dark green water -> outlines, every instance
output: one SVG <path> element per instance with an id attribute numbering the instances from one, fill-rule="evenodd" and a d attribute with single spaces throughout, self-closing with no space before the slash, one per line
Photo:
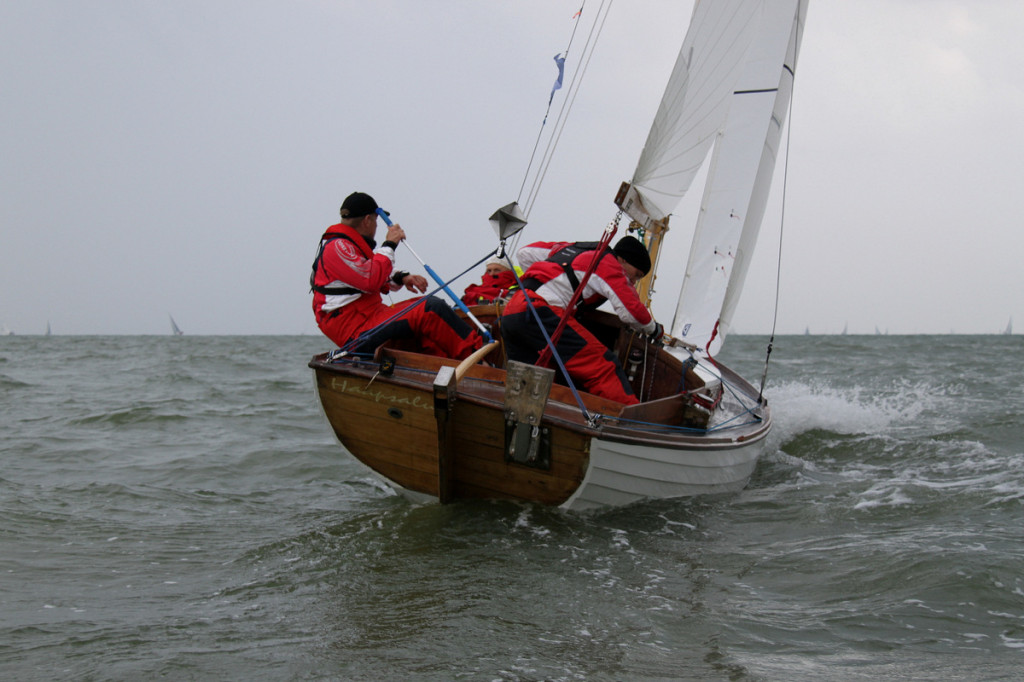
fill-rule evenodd
<path id="1" fill-rule="evenodd" d="M 725 499 L 661 501 L 587 515 L 502 503 L 414 506 L 390 493 L 341 451 L 319 411 L 306 361 L 329 344 L 315 337 L 0 337 L 0 679 L 175 679 L 698 680 L 1018 679 L 1024 669 L 1024 340 L 1019 336 L 797 336 L 777 338 L 767 392 L 777 418 L 771 446 L 748 489 Z M 765 338 L 732 337 L 722 359 L 759 378 Z"/>

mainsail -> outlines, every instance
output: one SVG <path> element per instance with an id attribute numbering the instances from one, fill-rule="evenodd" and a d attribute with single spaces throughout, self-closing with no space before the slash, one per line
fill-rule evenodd
<path id="1" fill-rule="evenodd" d="M 761 224 L 777 156 L 780 137 L 792 93 L 793 79 L 806 10 L 806 0 L 771 0 L 764 4 L 761 27 L 748 51 L 743 73 L 732 96 L 728 116 L 715 147 L 690 256 L 672 327 L 673 333 L 714 355 L 724 341 L 742 288 Z"/>
<path id="2" fill-rule="evenodd" d="M 807 0 L 720 0 L 698 3 L 691 26 L 633 179 L 633 200 L 622 203 L 624 208 L 636 221 L 647 224 L 631 207 L 637 203 L 655 221 L 671 212 L 690 185 L 713 142 L 714 150 L 671 333 L 713 355 L 721 347 L 740 293 L 763 216 L 778 149 L 782 126 L 788 109 Z M 708 33 L 708 39 L 691 37 Z"/>
<path id="3" fill-rule="evenodd" d="M 745 55 L 760 21 L 761 3 L 748 0 L 717 0 L 713 2 L 697 2 L 691 22 L 630 184 L 630 191 L 621 206 L 632 219 L 646 226 L 669 215 L 689 188 L 700 168 L 728 112 L 729 98 L 740 75 Z"/>

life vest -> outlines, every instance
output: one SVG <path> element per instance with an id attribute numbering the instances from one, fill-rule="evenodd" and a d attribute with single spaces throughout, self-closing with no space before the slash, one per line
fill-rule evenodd
<path id="1" fill-rule="evenodd" d="M 560 266 L 565 274 L 574 293 L 580 286 L 580 281 L 576 274 L 572 264 L 577 257 L 583 253 L 597 249 L 600 243 L 595 241 L 569 243 L 544 260 Z M 577 310 L 595 310 L 603 304 L 605 299 L 601 299 L 587 304 L 581 299 L 577 305 Z M 542 282 L 533 278 L 523 279 L 524 286 L 529 289 L 536 289 Z"/>
<path id="2" fill-rule="evenodd" d="M 327 232 L 322 239 L 315 259 L 312 265 L 312 271 L 310 277 L 310 292 L 316 292 L 326 295 L 346 295 L 364 292 L 354 287 L 340 287 L 320 286 L 315 284 L 316 275 L 321 263 L 325 246 L 338 239 L 344 239 L 354 244 L 358 250 L 365 252 L 366 240 L 362 238 L 363 244 L 351 235 L 343 232 Z M 368 246 L 372 253 L 373 245 Z"/>

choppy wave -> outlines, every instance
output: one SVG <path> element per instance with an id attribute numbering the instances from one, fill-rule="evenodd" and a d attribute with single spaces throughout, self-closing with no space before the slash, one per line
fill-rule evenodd
<path id="1" fill-rule="evenodd" d="M 9 376 L 0 375 L 0 390 L 12 390 L 28 388 L 30 384 L 7 377 Z"/>
<path id="2" fill-rule="evenodd" d="M 343 453 L 317 407 L 306 361 L 329 345 L 315 338 L 119 337 L 37 340 L 26 337 L 0 346 L 0 423 L 5 441 L 0 449 L 0 592 L 4 595 L 0 675 L 13 679 L 177 677 L 339 679 L 701 679 L 1016 678 L 1024 645 L 1024 581 L 1020 571 L 1021 509 L 1024 504 L 1024 369 L 1007 366 L 1001 338 L 976 355 L 977 340 L 951 338 L 780 339 L 767 392 L 775 420 L 769 451 L 746 491 L 721 498 L 652 501 L 584 515 L 529 505 L 493 502 L 411 506 Z"/>
<path id="3" fill-rule="evenodd" d="M 962 400 L 928 383 L 896 382 L 885 388 L 868 390 L 858 385 L 838 387 L 820 383 L 787 382 L 772 391 L 775 430 L 772 436 L 774 449 L 768 460 L 792 471 L 804 481 L 842 483 L 852 509 L 863 511 L 875 508 L 935 505 L 938 510 L 955 498 L 956 504 L 990 506 L 1014 504 L 1024 499 L 1024 456 L 1019 449 L 1004 451 L 972 436 L 984 437 L 971 427 L 960 427 L 951 415 L 961 414 L 972 422 L 975 415 L 963 411 Z"/>

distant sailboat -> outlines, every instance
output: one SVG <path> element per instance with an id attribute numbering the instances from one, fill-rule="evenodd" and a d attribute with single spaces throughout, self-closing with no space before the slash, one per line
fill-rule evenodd
<path id="1" fill-rule="evenodd" d="M 51 328 L 49 321 L 48 320 L 46 328 L 45 335 L 46 336 L 50 336 L 52 335 Z"/>
<path id="2" fill-rule="evenodd" d="M 810 335 L 809 326 L 805 326 L 804 335 Z"/>
<path id="3" fill-rule="evenodd" d="M 1013 333 L 1012 328 L 1012 316 L 1011 316 L 1005 329 L 1003 332 L 1004 335 L 1010 335 Z"/>
<path id="4" fill-rule="evenodd" d="M 169 315 L 170 322 L 171 326 L 172 334 L 176 336 L 180 336 L 183 335 L 183 331 L 179 328 L 175 321 L 173 317 Z"/>
<path id="5" fill-rule="evenodd" d="M 844 327 L 841 333 L 841 335 L 843 335 L 844 336 L 848 334 L 848 324 L 844 324 Z"/>
<path id="6" fill-rule="evenodd" d="M 0 336 L 13 336 L 14 332 L 8 329 L 5 324 L 0 324 Z"/>

